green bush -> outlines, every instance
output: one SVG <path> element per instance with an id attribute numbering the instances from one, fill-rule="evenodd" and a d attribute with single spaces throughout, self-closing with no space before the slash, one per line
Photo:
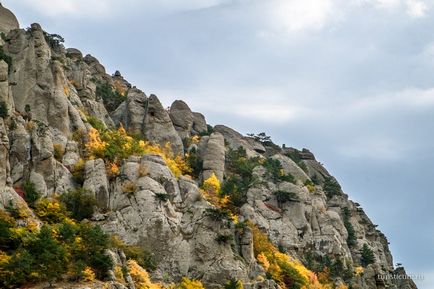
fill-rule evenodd
<path id="1" fill-rule="evenodd" d="M 232 209 L 240 207 L 247 202 L 247 192 L 250 187 L 255 184 L 257 180 L 253 175 L 253 171 L 256 166 L 260 165 L 260 159 L 256 157 L 252 158 L 248 158 L 245 149 L 240 146 L 237 150 L 229 149 L 226 155 L 226 168 L 230 173 L 229 175 L 222 185 L 221 190 L 221 194 L 224 196 L 229 196 Z"/>
<path id="2" fill-rule="evenodd" d="M 40 193 L 36 190 L 35 186 L 32 182 L 28 181 L 26 181 L 23 185 L 24 194 L 24 198 L 28 205 L 32 208 L 34 208 L 36 203 L 40 198 L 41 197 Z"/>
<path id="3" fill-rule="evenodd" d="M 350 212 L 348 208 L 343 208 L 342 211 L 343 218 L 343 222 L 348 234 L 347 241 L 348 246 L 352 247 L 353 246 L 356 244 L 356 239 L 354 227 L 352 225 L 350 221 Z"/>
<path id="4" fill-rule="evenodd" d="M 61 195 L 60 198 L 61 201 L 74 219 L 80 221 L 84 219 L 89 218 L 93 215 L 96 204 L 96 200 L 94 194 L 86 190 L 81 188 L 82 189 L 71 190 Z"/>
<path id="5" fill-rule="evenodd" d="M 160 201 L 165 202 L 169 200 L 169 195 L 166 193 L 156 193 L 155 196 L 156 199 Z"/>
<path id="6" fill-rule="evenodd" d="M 226 244 L 233 240 L 233 236 L 231 235 L 223 235 L 219 234 L 216 238 L 215 240 L 220 244 Z"/>
<path id="7" fill-rule="evenodd" d="M 0 116 L 1 118 L 5 118 L 8 117 L 8 109 L 6 103 L 3 101 L 1 101 L 0 104 Z"/>
<path id="8" fill-rule="evenodd" d="M 199 133 L 200 136 L 210 136 L 214 131 L 214 130 L 213 126 L 212 126 L 208 124 L 207 126 L 207 130 L 200 132 Z"/>
<path id="9" fill-rule="evenodd" d="M 329 178 L 326 178 L 323 185 L 323 189 L 326 194 L 327 198 L 331 198 L 336 195 L 340 195 L 342 194 L 342 190 L 341 187 L 337 181 L 332 177 L 327 177 Z"/>
<path id="10" fill-rule="evenodd" d="M 52 49 L 58 49 L 61 45 L 65 41 L 63 37 L 57 34 L 50 34 L 46 32 L 44 32 L 44 36 L 47 43 Z"/>
<path id="11" fill-rule="evenodd" d="M 230 280 L 225 284 L 224 289 L 243 289 L 243 284 L 240 280 L 232 279 Z"/>
<path id="12" fill-rule="evenodd" d="M 230 219 L 230 213 L 226 210 L 218 208 L 207 208 L 205 211 L 205 215 L 212 219 L 212 220 L 217 222 L 220 221 L 225 221 Z"/>
<path id="13" fill-rule="evenodd" d="M 369 265 L 369 264 L 373 264 L 375 261 L 375 256 L 373 252 L 366 243 L 365 243 L 360 251 L 361 257 L 361 264 L 365 267 Z"/>
<path id="14" fill-rule="evenodd" d="M 285 174 L 282 166 L 280 161 L 275 159 L 269 158 L 264 162 L 263 166 L 267 169 L 267 174 L 271 179 L 274 182 L 285 181 L 293 183 L 295 183 L 295 179 L 290 173 L 286 174 Z"/>
<path id="15" fill-rule="evenodd" d="M 278 202 L 279 203 L 292 202 L 299 201 L 299 199 L 295 193 L 281 190 L 278 190 L 273 193 L 275 196 Z"/>
<path id="16" fill-rule="evenodd" d="M 88 116 L 87 119 L 88 123 L 92 125 L 92 127 L 101 132 L 107 129 L 105 125 L 101 120 L 94 116 Z"/>
<path id="17" fill-rule="evenodd" d="M 4 46 L 0 46 L 0 60 L 4 60 L 8 65 L 8 70 L 9 74 L 11 72 L 12 64 L 12 59 L 9 55 L 5 54 L 3 47 Z"/>
<path id="18" fill-rule="evenodd" d="M 195 178 L 199 178 L 200 175 L 203 169 L 203 161 L 202 159 L 195 148 L 192 148 L 189 152 L 186 161 L 188 162 L 187 163 L 192 170 L 192 176 Z"/>
<path id="19" fill-rule="evenodd" d="M 264 132 L 262 132 L 258 134 L 249 133 L 248 136 L 253 138 L 257 141 L 263 144 L 264 145 L 268 145 L 273 144 L 273 143 L 270 136 L 266 135 L 266 133 Z"/>
<path id="20" fill-rule="evenodd" d="M 97 98 L 99 98 L 103 100 L 105 106 L 109 112 L 111 112 L 117 109 L 120 104 L 125 100 L 125 96 L 121 95 L 120 93 L 113 89 L 113 87 L 107 83 L 98 83 L 96 89 L 96 94 Z"/>

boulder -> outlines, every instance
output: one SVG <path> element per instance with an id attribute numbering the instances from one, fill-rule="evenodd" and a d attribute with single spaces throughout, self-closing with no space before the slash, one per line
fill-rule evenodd
<path id="1" fill-rule="evenodd" d="M 223 180 L 225 164 L 225 147 L 223 135 L 219 133 L 213 133 L 209 138 L 206 148 L 203 154 L 203 179 L 205 180 L 209 178 L 214 173 L 221 183 Z"/>
<path id="2" fill-rule="evenodd" d="M 144 127 L 144 134 L 147 140 L 151 141 L 164 146 L 169 143 L 172 150 L 175 155 L 184 153 L 184 149 L 182 141 L 175 129 L 172 122 L 168 112 L 164 109 L 157 96 L 151 95 L 148 100 L 147 112 L 145 116 Z"/>
<path id="3" fill-rule="evenodd" d="M 181 139 L 189 138 L 193 127 L 193 113 L 185 102 L 181 100 L 177 100 L 172 103 L 170 110 L 170 117 L 175 128 L 179 135 Z"/>

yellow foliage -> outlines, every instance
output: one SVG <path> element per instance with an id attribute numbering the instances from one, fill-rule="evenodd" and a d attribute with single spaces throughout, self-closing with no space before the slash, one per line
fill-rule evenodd
<path id="1" fill-rule="evenodd" d="M 86 282 L 91 282 L 95 280 L 95 274 L 91 267 L 87 267 L 81 272 L 82 276 L 82 279 Z"/>
<path id="2" fill-rule="evenodd" d="M 106 149 L 107 143 L 101 140 L 100 134 L 96 129 L 92 128 L 91 128 L 88 133 L 88 141 L 85 145 L 86 149 L 90 152 L 90 155 L 91 159 L 97 157 L 103 157 L 105 149 Z"/>
<path id="3" fill-rule="evenodd" d="M 257 260 L 260 265 L 261 265 L 267 272 L 270 266 L 270 262 L 269 264 L 267 257 L 262 253 L 261 253 L 257 255 Z"/>
<path id="4" fill-rule="evenodd" d="M 65 209 L 58 200 L 52 199 L 40 199 L 36 204 L 34 211 L 39 218 L 46 222 L 51 223 L 58 223 L 66 219 L 67 219 L 66 211 Z"/>
<path id="5" fill-rule="evenodd" d="M 364 272 L 364 268 L 361 266 L 359 266 L 355 268 L 355 274 L 358 276 L 362 275 Z"/>
<path id="6" fill-rule="evenodd" d="M 109 176 L 115 176 L 119 174 L 119 166 L 115 163 L 110 163 L 109 162 L 108 167 Z"/>
<path id="7" fill-rule="evenodd" d="M 203 285 L 200 281 L 196 280 L 191 280 L 185 277 L 183 279 L 182 277 L 182 282 L 175 288 L 178 289 L 205 289 Z"/>
<path id="8" fill-rule="evenodd" d="M 223 197 L 220 196 L 221 184 L 220 182 L 214 173 L 211 176 L 203 182 L 203 190 L 201 190 L 202 193 L 206 200 L 210 202 L 213 205 L 219 208 L 226 208 L 230 202 L 229 196 L 227 195 Z M 238 218 L 232 214 L 231 218 L 235 221 Z"/>
<path id="9" fill-rule="evenodd" d="M 220 182 L 214 173 L 211 176 L 203 182 L 203 187 L 206 192 L 210 194 L 217 194 L 220 192 L 221 186 Z"/>
<path id="10" fill-rule="evenodd" d="M 136 184 L 134 182 L 130 181 L 126 181 L 123 185 L 122 187 L 122 191 L 125 193 L 131 194 L 135 192 L 137 188 Z"/>
<path id="11" fill-rule="evenodd" d="M 333 289 L 332 284 L 328 282 L 321 283 L 315 273 L 306 268 L 301 262 L 283 253 L 279 252 L 277 248 L 271 243 L 266 235 L 260 231 L 257 227 L 250 223 L 249 225 L 253 231 L 254 251 L 255 255 L 259 264 L 261 264 L 270 276 L 283 288 L 287 288 L 286 283 L 290 279 L 296 280 L 302 289 Z"/>
<path id="12" fill-rule="evenodd" d="M 127 262 L 128 269 L 131 276 L 135 284 L 136 289 L 160 289 L 164 288 L 161 285 L 152 283 L 149 276 L 148 272 L 146 270 L 139 266 L 135 260 L 130 259 Z"/>
<path id="13" fill-rule="evenodd" d="M 98 158 L 108 159 L 110 162 L 119 164 L 120 160 L 124 159 L 132 155 L 139 156 L 150 154 L 156 154 L 161 156 L 164 160 L 169 168 L 176 177 L 191 173 L 191 169 L 185 160 L 182 156 L 174 156 L 169 143 L 162 147 L 143 140 L 139 140 L 134 138 L 127 133 L 125 129 L 121 126 L 118 130 L 107 130 L 100 132 L 93 128 L 90 129 L 88 135 L 88 141 L 85 146 L 91 159 Z"/>

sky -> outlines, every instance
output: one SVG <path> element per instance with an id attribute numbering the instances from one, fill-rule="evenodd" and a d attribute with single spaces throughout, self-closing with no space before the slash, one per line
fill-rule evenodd
<path id="1" fill-rule="evenodd" d="M 277 144 L 310 149 L 338 180 L 350 198 L 360 203 L 370 217 L 389 238 L 395 263 L 402 263 L 410 274 L 422 274 L 426 279 L 415 281 L 420 289 L 434 289 L 434 195 L 430 180 L 434 174 L 434 135 L 432 131 L 434 120 L 434 0 L 121 0 L 2 0 L 3 5 L 13 10 L 24 29 L 37 21 L 47 32 L 64 35 L 67 47 L 75 47 L 98 58 L 110 74 L 119 69 L 127 80 L 149 94 L 154 92 L 167 107 L 176 99 L 185 100 L 194 111 L 202 112 L 211 124 L 225 124 L 243 133 L 267 132 Z"/>

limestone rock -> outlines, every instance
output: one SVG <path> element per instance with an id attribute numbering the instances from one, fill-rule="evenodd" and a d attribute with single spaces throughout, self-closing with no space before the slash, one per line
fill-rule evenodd
<path id="1" fill-rule="evenodd" d="M 169 114 L 163 107 L 158 99 L 155 95 L 151 95 L 148 100 L 147 115 L 146 113 L 144 124 L 144 134 L 147 139 L 163 146 L 167 143 L 170 143 L 172 150 L 175 154 L 183 154 L 184 150 L 183 146 L 182 141 L 175 129 L 169 116 Z"/>
<path id="2" fill-rule="evenodd" d="M 214 173 L 221 183 L 223 181 L 225 161 L 225 148 L 223 135 L 219 133 L 213 133 L 209 138 L 205 151 L 203 155 L 203 179 L 206 180 Z"/>
<path id="3" fill-rule="evenodd" d="M 109 205 L 109 185 L 108 180 L 106 174 L 106 170 L 104 162 L 101 158 L 96 160 L 90 160 L 86 162 L 85 167 L 85 180 L 83 186 L 83 188 L 88 190 L 95 194 L 95 197 L 97 201 L 98 206 L 104 209 L 107 209 Z"/>
<path id="4" fill-rule="evenodd" d="M 17 19 L 15 15 L 9 10 L 2 6 L 1 2 L 0 4 L 0 32 L 7 34 L 10 31 L 14 29 L 19 29 L 19 24 Z"/>
<path id="5" fill-rule="evenodd" d="M 146 113 L 147 106 L 148 104 L 146 95 L 141 91 L 133 87 L 128 93 L 127 100 L 120 105 L 111 115 L 114 122 L 117 127 L 121 123 L 127 131 L 134 134 L 143 134 L 144 130 L 144 124 Z"/>
<path id="6" fill-rule="evenodd" d="M 181 100 L 177 100 L 172 103 L 170 110 L 170 117 L 175 128 L 179 135 L 181 139 L 185 139 L 189 137 L 193 127 L 193 113 L 185 102 Z"/>
<path id="7" fill-rule="evenodd" d="M 199 134 L 208 130 L 207 124 L 205 118 L 203 114 L 197 112 L 193 112 L 192 114 L 193 116 L 193 120 L 192 133 L 195 134 Z"/>

